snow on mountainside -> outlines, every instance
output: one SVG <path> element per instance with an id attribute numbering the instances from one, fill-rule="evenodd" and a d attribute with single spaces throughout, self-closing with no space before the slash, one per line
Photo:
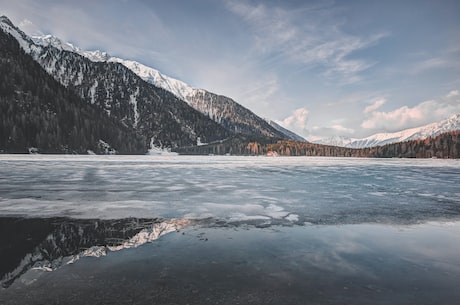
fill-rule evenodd
<path id="1" fill-rule="evenodd" d="M 321 138 L 322 137 L 317 138 L 315 137 L 309 138 L 309 141 L 316 144 L 331 145 L 331 146 L 348 147 L 353 141 L 360 140 L 358 139 L 352 138 L 344 136 L 331 136 L 333 137 Z"/>
<path id="2" fill-rule="evenodd" d="M 68 42 L 65 42 L 58 38 L 54 36 L 50 35 L 45 35 L 43 36 L 32 36 L 31 38 L 34 43 L 41 46 L 45 47 L 50 46 L 54 47 L 59 50 L 68 51 L 76 53 L 88 58 L 92 61 L 97 62 L 101 62 L 108 61 L 111 57 L 107 53 L 98 50 L 94 51 L 83 51 L 78 47 Z"/>
<path id="3" fill-rule="evenodd" d="M 277 137 L 303 141 L 305 140 L 287 129 L 281 129 L 262 119 L 248 109 L 239 104 L 230 98 L 212 93 L 206 90 L 194 88 L 182 81 L 166 76 L 155 69 L 134 61 L 112 57 L 107 61 L 121 63 L 139 76 L 145 81 L 170 92 L 187 103 L 192 107 L 228 129 L 236 133 L 255 134 L 272 137 Z M 83 52 L 82 55 L 86 56 Z"/>
<path id="4" fill-rule="evenodd" d="M 171 148 L 196 144 L 198 138 L 206 142 L 210 142 L 224 139 L 232 135 L 226 129 L 191 107 L 181 99 L 177 98 L 174 94 L 145 82 L 135 73 L 123 65 L 105 60 L 110 57 L 105 53 L 96 51 L 90 52 L 82 51 L 73 45 L 51 36 L 36 37 L 32 39 L 12 24 L 8 18 L 3 16 L 0 20 L 0 30 L 12 36 L 16 39 L 22 49 L 29 55 L 50 75 L 63 86 L 69 88 L 94 109 L 104 113 L 109 117 L 138 134 L 156 146 L 164 148 Z"/>
<path id="5" fill-rule="evenodd" d="M 187 96 L 191 94 L 194 89 L 187 84 L 179 80 L 163 75 L 157 70 L 132 60 L 126 60 L 119 58 L 110 56 L 108 53 L 98 50 L 90 51 L 86 51 L 79 48 L 52 35 L 45 35 L 43 36 L 36 36 L 32 37 L 33 42 L 42 46 L 52 46 L 58 49 L 73 52 L 81 55 L 89 59 L 94 62 L 113 62 L 122 64 L 147 82 L 164 89 L 172 93 L 183 100 L 187 102 Z"/>
<path id="6" fill-rule="evenodd" d="M 181 99 L 187 102 L 187 97 L 193 92 L 194 88 L 179 80 L 163 75 L 157 70 L 139 63 L 135 61 L 127 60 L 111 56 L 107 53 L 99 50 L 90 51 L 86 51 L 68 42 L 66 42 L 52 35 L 45 35 L 41 36 L 35 36 L 31 37 L 32 41 L 37 45 L 45 47 L 50 46 L 54 47 L 60 50 L 73 52 L 83 56 L 94 62 L 113 62 L 122 64 L 147 82 L 164 89 L 172 93 Z M 27 45 L 28 49 L 28 43 L 22 43 L 21 46 Z M 9 31 L 10 34 L 15 31 Z M 18 37 L 22 40 L 25 40 L 21 37 Z"/>
<path id="7" fill-rule="evenodd" d="M 320 144 L 339 146 L 353 148 L 361 148 L 379 146 L 394 143 L 418 139 L 425 139 L 429 137 L 434 137 L 443 133 L 451 131 L 460 130 L 460 114 L 456 114 L 444 120 L 419 127 L 408 129 L 393 133 L 378 133 L 365 138 L 359 139 L 344 137 L 335 137 L 312 140 L 312 142 Z"/>
<path id="8" fill-rule="evenodd" d="M 163 89 L 171 93 L 188 104 L 193 108 L 204 114 L 216 122 L 232 132 L 266 136 L 291 139 L 304 141 L 304 139 L 285 129 L 277 128 L 256 115 L 251 111 L 229 98 L 212 93 L 202 89 L 196 89 L 181 81 L 167 76 L 152 68 L 135 61 L 112 57 L 105 52 L 97 51 L 84 51 L 70 43 L 65 42 L 51 35 L 33 37 L 34 43 L 43 47 L 52 46 L 60 50 L 73 52 L 83 56 L 95 62 L 108 62 L 119 63 L 129 69 L 146 82 Z"/>
<path id="9" fill-rule="evenodd" d="M 162 88 L 172 93 L 183 100 L 187 102 L 187 97 L 193 92 L 193 88 L 187 84 L 179 80 L 166 76 L 162 74 L 157 70 L 137 62 L 114 57 L 110 57 L 107 61 L 121 63 L 139 76 L 144 80 L 149 83 L 153 84 L 158 87 Z M 85 51 L 82 55 L 86 56 L 89 58 Z"/>

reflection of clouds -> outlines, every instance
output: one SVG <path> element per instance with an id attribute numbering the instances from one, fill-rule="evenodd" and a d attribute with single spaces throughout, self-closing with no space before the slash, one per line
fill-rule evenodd
<path id="1" fill-rule="evenodd" d="M 355 275 L 359 274 L 361 277 L 376 278 L 374 271 L 363 264 L 363 259 L 370 255 L 373 255 L 366 246 L 355 240 L 349 236 L 345 237 L 341 236 L 340 240 L 325 240 L 324 249 L 313 252 L 309 258 L 309 261 L 314 267 L 324 271 L 332 272 L 336 274 L 349 275 Z"/>
<path id="2" fill-rule="evenodd" d="M 328 271 L 359 274 L 365 274 L 369 276 L 378 276 L 375 272 L 375 266 L 385 261 L 401 265 L 410 264 L 412 268 L 424 268 L 446 272 L 460 273 L 460 239 L 460 222 L 450 222 L 446 224 L 436 223 L 438 224 L 429 223 L 417 225 L 399 226 L 371 225 L 350 225 L 335 227 L 318 228 L 318 237 L 324 245 L 324 251 L 315 253 L 312 257 L 313 262 L 317 268 Z"/>
<path id="3" fill-rule="evenodd" d="M 310 257 L 310 263 L 317 268 L 322 270 L 336 273 L 347 274 L 361 274 L 364 272 L 360 266 L 353 263 L 342 257 L 340 253 L 336 251 L 332 251 L 330 252 L 326 252 L 316 253 Z"/>
<path id="4" fill-rule="evenodd" d="M 444 270 L 448 272 L 456 272 L 460 273 L 460 244 L 459 240 L 460 232 L 460 222 L 433 222 L 417 225 L 404 227 L 399 233 L 396 238 L 391 239 L 390 237 L 384 235 L 381 239 L 382 245 L 389 246 L 396 244 L 399 250 L 402 259 L 415 265 Z"/>
<path id="5" fill-rule="evenodd" d="M 430 224 L 403 226 L 395 226 L 368 224 L 360 225 L 328 226 L 310 226 L 295 228 L 290 233 L 282 247 L 283 255 L 283 261 L 289 262 L 289 269 L 314 274 L 315 278 L 328 278 L 332 273 L 335 278 L 355 278 L 361 282 L 385 281 L 390 278 L 398 281 L 400 276 L 405 273 L 419 278 L 422 270 L 429 270 L 430 274 L 423 273 L 424 281 L 437 281 L 438 277 L 451 276 L 458 276 L 460 272 L 460 221 L 454 224 Z"/>

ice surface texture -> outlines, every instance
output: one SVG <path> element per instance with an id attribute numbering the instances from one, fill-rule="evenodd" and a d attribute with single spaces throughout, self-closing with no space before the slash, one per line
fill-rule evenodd
<path id="1" fill-rule="evenodd" d="M 133 217 L 192 219 L 210 218 L 219 221 L 231 222 L 288 223 L 342 224 L 349 223 L 417 223 L 422 221 L 458 218 L 460 214 L 460 163 L 452 160 L 361 159 L 295 157 L 291 158 L 244 157 L 126 156 L 85 156 L 1 155 L 0 160 L 0 215 L 7 216 L 97 218 L 111 219 Z"/>

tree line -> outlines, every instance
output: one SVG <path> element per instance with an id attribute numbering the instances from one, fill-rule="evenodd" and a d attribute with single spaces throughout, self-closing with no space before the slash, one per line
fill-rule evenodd
<path id="1" fill-rule="evenodd" d="M 177 149 L 176 151 L 183 154 L 212 154 L 221 155 L 225 154 L 242 155 L 268 155 L 291 156 L 313 156 L 336 157 L 363 157 L 386 158 L 460 158 L 460 131 L 453 131 L 444 133 L 440 135 L 421 140 L 417 140 L 388 144 L 387 145 L 360 149 L 340 147 L 288 140 L 261 138 L 256 139 L 243 136 L 236 136 L 221 142 L 213 143 L 204 146 L 184 147 Z"/>

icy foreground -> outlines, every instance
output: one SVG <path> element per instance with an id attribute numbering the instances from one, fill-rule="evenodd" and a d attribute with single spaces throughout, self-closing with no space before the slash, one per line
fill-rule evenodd
<path id="1" fill-rule="evenodd" d="M 305 304 L 306 299 L 315 304 L 420 304 L 458 304 L 459 297 L 460 262 L 458 257 L 460 241 L 460 162 L 453 160 L 440 160 L 309 158 L 145 156 L 0 155 L 0 247 L 0 253 L 5 254 L 0 267 L 0 304 L 7 304 L 182 304 L 186 299 L 189 304 Z"/>
<path id="2" fill-rule="evenodd" d="M 149 218 L 203 219 L 208 218 L 228 222 L 256 222 L 261 225 L 284 223 L 355 223 L 372 222 L 395 223 L 416 223 L 421 221 L 456 217 L 460 216 L 460 163 L 454 160 L 360 159 L 327 158 L 209 157 L 159 156 L 92 156 L 0 155 L 0 177 L 6 177 L 0 185 L 0 215 L 8 216 L 93 218 L 112 219 L 132 217 Z"/>

